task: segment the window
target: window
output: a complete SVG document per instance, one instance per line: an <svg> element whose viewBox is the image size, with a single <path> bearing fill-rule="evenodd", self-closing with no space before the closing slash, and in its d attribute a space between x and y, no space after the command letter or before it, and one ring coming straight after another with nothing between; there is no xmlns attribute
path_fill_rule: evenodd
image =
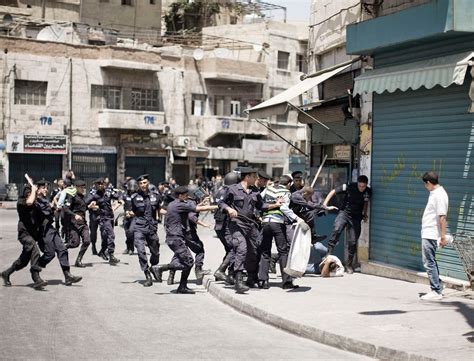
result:
<svg viewBox="0 0 474 361"><path fill-rule="evenodd" d="M133 88L131 91L131 109L134 110L157 111L159 111L159 90L155 89L147 89Z"/></svg>
<svg viewBox="0 0 474 361"><path fill-rule="evenodd" d="M114 86L91 85L91 107L98 109L122 109L122 88Z"/></svg>
<svg viewBox="0 0 474 361"><path fill-rule="evenodd" d="M232 100L230 103L231 109L231 116L236 117L240 117L241 115L240 111L241 107L241 105L240 101L236 100Z"/></svg>
<svg viewBox="0 0 474 361"><path fill-rule="evenodd" d="M205 109L206 95L202 94L192 94L192 107L191 112L192 110L192 115L199 116L203 116L205 112Z"/></svg>
<svg viewBox="0 0 474 361"><path fill-rule="evenodd" d="M289 58L290 54L287 52L278 51L278 61L277 68L279 69L288 70L289 62Z"/></svg>
<svg viewBox="0 0 474 361"><path fill-rule="evenodd" d="M222 116L225 115L225 100L223 96L215 96L214 101L214 115L218 116Z"/></svg>
<svg viewBox="0 0 474 361"><path fill-rule="evenodd" d="M306 61L305 56L301 54L297 54L296 57L296 67L298 71L303 73L307 73L307 65Z"/></svg>
<svg viewBox="0 0 474 361"><path fill-rule="evenodd" d="M122 0L121 4L122 2L122 6L123 5L133 6L132 1L133 0Z"/></svg>
<svg viewBox="0 0 474 361"><path fill-rule="evenodd" d="M288 119L287 114L288 116L288 112L283 113L285 114L280 114L276 115L276 121L279 122L287 122Z"/></svg>
<svg viewBox="0 0 474 361"><path fill-rule="evenodd" d="M47 82L33 81L19 80L15 80L14 99L14 104L35 105L46 105Z"/></svg>

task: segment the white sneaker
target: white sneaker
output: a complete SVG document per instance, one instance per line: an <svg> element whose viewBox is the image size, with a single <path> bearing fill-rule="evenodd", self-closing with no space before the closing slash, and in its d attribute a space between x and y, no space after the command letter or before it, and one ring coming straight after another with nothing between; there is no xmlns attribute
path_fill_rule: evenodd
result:
<svg viewBox="0 0 474 361"><path fill-rule="evenodd" d="M443 296L443 295L438 293L434 291L432 291L420 297L421 300L429 301L436 300L442 300Z"/></svg>

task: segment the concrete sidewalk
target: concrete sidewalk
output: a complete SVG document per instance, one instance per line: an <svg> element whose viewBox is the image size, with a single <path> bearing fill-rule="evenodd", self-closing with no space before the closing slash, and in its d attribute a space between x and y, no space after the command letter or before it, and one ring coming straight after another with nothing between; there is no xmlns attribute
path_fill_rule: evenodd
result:
<svg viewBox="0 0 474 361"><path fill-rule="evenodd" d="M313 274L294 281L301 287L294 290L283 290L280 286L281 276L271 275L270 290L251 289L245 296L236 294L234 289L220 282L214 282L212 278L207 278L206 287L211 294L223 302L243 313L294 334L341 349L380 359L395 360L471 360L474 353L474 300L472 291L464 292L446 288L444 300L435 302L423 302L419 300L419 294L429 292L429 287L425 285L357 273L339 278L322 278ZM214 265L219 247L206 247L207 266ZM203 236L204 242L208 244L216 242L208 238L207 243Z"/></svg>

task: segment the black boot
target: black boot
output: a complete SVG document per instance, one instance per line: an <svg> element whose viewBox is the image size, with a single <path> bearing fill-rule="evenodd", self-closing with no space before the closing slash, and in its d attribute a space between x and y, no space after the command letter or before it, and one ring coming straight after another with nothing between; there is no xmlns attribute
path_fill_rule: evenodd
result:
<svg viewBox="0 0 474 361"><path fill-rule="evenodd" d="M164 264L162 265L155 265L151 267L150 266L150 271L153 276L157 282L161 283L162 281L162 275L164 271L167 271L171 269L171 266L168 264Z"/></svg>
<svg viewBox="0 0 474 361"><path fill-rule="evenodd" d="M187 280L190 273L190 269L186 269L188 270L183 270L181 273L181 277L179 286L176 292L176 293L183 294L194 294L195 292L191 289L187 287Z"/></svg>
<svg viewBox="0 0 474 361"><path fill-rule="evenodd" d="M167 282L168 285L173 285L174 283L175 272L176 272L175 270L171 270L170 269L169 274Z"/></svg>
<svg viewBox="0 0 474 361"><path fill-rule="evenodd" d="M82 263L82 259L86 251L87 250L80 250L76 260L75 263L75 267L81 268L85 268L86 266Z"/></svg>
<svg viewBox="0 0 474 361"><path fill-rule="evenodd" d="M257 281L258 283L258 277L256 274L250 273L249 272L247 279L245 283L249 288L257 288L258 286Z"/></svg>
<svg viewBox="0 0 474 361"><path fill-rule="evenodd" d="M291 280L289 281L287 281L282 284L282 288L285 289L294 289L299 288L299 286L294 284L293 283Z"/></svg>
<svg viewBox="0 0 474 361"><path fill-rule="evenodd" d="M204 270L203 271L202 266L195 266L196 283L199 285L202 285L203 281L203 277L211 273L211 270Z"/></svg>
<svg viewBox="0 0 474 361"><path fill-rule="evenodd" d="M94 255L98 255L97 248L96 249L96 244L94 243L92 243L92 254Z"/></svg>
<svg viewBox="0 0 474 361"><path fill-rule="evenodd" d="M334 248L332 246L328 245L327 250L326 257L330 255L332 255Z"/></svg>
<svg viewBox="0 0 474 361"><path fill-rule="evenodd" d="M33 281L34 281L33 288L36 290L42 290L47 284L47 282L42 279L41 278L38 271L32 271L31 273Z"/></svg>
<svg viewBox="0 0 474 361"><path fill-rule="evenodd" d="M117 259L113 254L109 254L109 264L111 265L115 265L119 263L120 261L120 259Z"/></svg>
<svg viewBox="0 0 474 361"><path fill-rule="evenodd" d="M242 294L243 293L247 292L249 289L250 288L246 286L243 281L243 276L242 271L237 271L235 274L235 287L236 293Z"/></svg>
<svg viewBox="0 0 474 361"><path fill-rule="evenodd" d="M346 265L345 270L347 274L352 274L354 273L353 266L352 267L354 256L349 255Z"/></svg>
<svg viewBox="0 0 474 361"><path fill-rule="evenodd" d="M149 287L153 285L153 282L151 274L149 270L147 270L144 272L146 277L146 281L143 284L144 287Z"/></svg>
<svg viewBox="0 0 474 361"><path fill-rule="evenodd" d="M279 254L277 253L272 253L271 256L270 260L270 264L269 273L276 273L276 263L277 263L279 258Z"/></svg>
<svg viewBox="0 0 474 361"><path fill-rule="evenodd" d="M106 253L106 251L101 249L99 253L98 252L98 256L102 258L103 260L108 261L109 259L109 258Z"/></svg>
<svg viewBox="0 0 474 361"><path fill-rule="evenodd" d="M225 261L221 263L221 264L214 274L215 280L216 281L225 281L226 279L226 275L225 273L227 269L228 265L229 264Z"/></svg>
<svg viewBox="0 0 474 361"><path fill-rule="evenodd" d="M235 273L232 267L228 269L228 274L225 280L225 283L232 286L235 285Z"/></svg>
<svg viewBox="0 0 474 361"><path fill-rule="evenodd" d="M12 285L9 277L14 271L13 267L9 267L8 269L2 272L1 273L1 277L2 277L4 282L4 286L8 287Z"/></svg>
<svg viewBox="0 0 474 361"><path fill-rule="evenodd" d="M82 277L80 276L74 276L69 272L71 271L63 271L65 278L65 284L66 286L70 286L74 283L80 282L82 279Z"/></svg>
<svg viewBox="0 0 474 361"><path fill-rule="evenodd" d="M317 242L321 242L327 238L327 236L325 235L314 234L313 236L312 234L312 238L311 242L313 245L317 243Z"/></svg>

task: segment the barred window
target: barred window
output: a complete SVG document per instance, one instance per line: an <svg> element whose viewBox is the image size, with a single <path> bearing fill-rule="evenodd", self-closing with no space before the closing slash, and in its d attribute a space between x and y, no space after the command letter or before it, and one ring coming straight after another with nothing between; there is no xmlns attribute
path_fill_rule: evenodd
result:
<svg viewBox="0 0 474 361"><path fill-rule="evenodd" d="M134 110L155 111L159 111L159 90L155 89L148 89L132 88L131 93L131 109Z"/></svg>
<svg viewBox="0 0 474 361"><path fill-rule="evenodd" d="M47 82L35 81L15 80L14 99L14 104L35 105L46 105Z"/></svg>
<svg viewBox="0 0 474 361"><path fill-rule="evenodd" d="M95 85L91 85L91 107L98 109L122 109L122 90L120 87L112 86Z"/></svg>

